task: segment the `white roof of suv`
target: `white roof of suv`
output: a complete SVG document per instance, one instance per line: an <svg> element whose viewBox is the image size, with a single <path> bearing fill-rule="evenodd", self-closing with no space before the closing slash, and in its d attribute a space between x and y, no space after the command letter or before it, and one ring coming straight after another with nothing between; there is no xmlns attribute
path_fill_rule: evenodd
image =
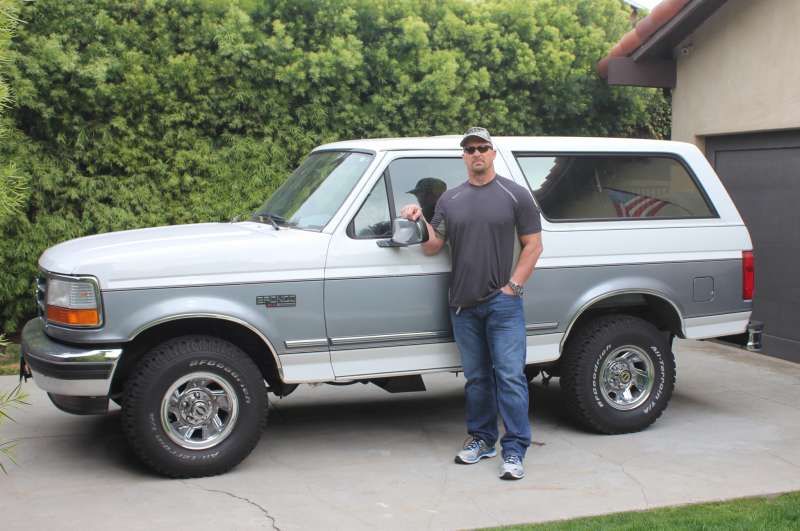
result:
<svg viewBox="0 0 800 531"><path fill-rule="evenodd" d="M693 145L681 142L641 139L589 137L499 137L493 137L494 144L498 147L511 150L562 151L636 151L672 152L681 153ZM444 135L446 136L366 139L340 141L319 146L314 150L337 149L366 149L377 151L416 150L460 150L461 135Z"/></svg>

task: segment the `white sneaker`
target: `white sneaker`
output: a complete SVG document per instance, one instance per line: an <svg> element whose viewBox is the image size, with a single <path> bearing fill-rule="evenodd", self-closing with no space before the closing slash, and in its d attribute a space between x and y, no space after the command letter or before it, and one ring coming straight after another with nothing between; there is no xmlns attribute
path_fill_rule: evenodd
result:
<svg viewBox="0 0 800 531"><path fill-rule="evenodd" d="M497 453L495 447L489 447L485 441L474 437L469 439L464 445L462 450L455 456L455 462L461 464L472 464L476 463L483 458L490 458L496 456Z"/></svg>
<svg viewBox="0 0 800 531"><path fill-rule="evenodd" d="M500 478L506 480L515 480L522 479L525 474L521 458L516 455L507 455L503 460L500 472Z"/></svg>

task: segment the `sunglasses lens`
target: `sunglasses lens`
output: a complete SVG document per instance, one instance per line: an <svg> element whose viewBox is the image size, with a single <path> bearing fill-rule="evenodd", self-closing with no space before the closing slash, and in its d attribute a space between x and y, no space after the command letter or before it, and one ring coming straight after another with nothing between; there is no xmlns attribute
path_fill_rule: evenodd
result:
<svg viewBox="0 0 800 531"><path fill-rule="evenodd" d="M491 146L484 145L482 146L472 146L466 147L465 146L464 151L469 154L474 154L476 150L481 153L485 153L491 149Z"/></svg>

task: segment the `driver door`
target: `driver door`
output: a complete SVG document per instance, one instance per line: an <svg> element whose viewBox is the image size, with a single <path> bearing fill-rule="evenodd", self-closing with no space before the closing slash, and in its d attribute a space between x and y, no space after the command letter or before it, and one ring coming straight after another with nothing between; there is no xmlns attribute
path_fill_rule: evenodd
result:
<svg viewBox="0 0 800 531"><path fill-rule="evenodd" d="M377 241L391 237L391 219L398 216L402 206L412 203L420 204L426 216L432 215L436 199L444 190L466 181L465 167L458 151L396 153L388 157L332 236L325 270L324 299L327 333L331 346L331 360L335 376L342 378L453 368L460 367L460 358L452 338L448 306L448 289L450 260L448 248L434 256L425 256L420 245L390 248L377 246Z"/></svg>

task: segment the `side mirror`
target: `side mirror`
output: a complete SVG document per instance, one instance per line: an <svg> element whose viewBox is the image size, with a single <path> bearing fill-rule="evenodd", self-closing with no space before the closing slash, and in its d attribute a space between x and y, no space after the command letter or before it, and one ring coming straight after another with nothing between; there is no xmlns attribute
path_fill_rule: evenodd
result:
<svg viewBox="0 0 800 531"><path fill-rule="evenodd" d="M403 247L422 243L428 240L427 228L424 219L421 217L418 221L413 221L403 218L395 218L392 222L392 239L380 240L376 243L380 247Z"/></svg>

